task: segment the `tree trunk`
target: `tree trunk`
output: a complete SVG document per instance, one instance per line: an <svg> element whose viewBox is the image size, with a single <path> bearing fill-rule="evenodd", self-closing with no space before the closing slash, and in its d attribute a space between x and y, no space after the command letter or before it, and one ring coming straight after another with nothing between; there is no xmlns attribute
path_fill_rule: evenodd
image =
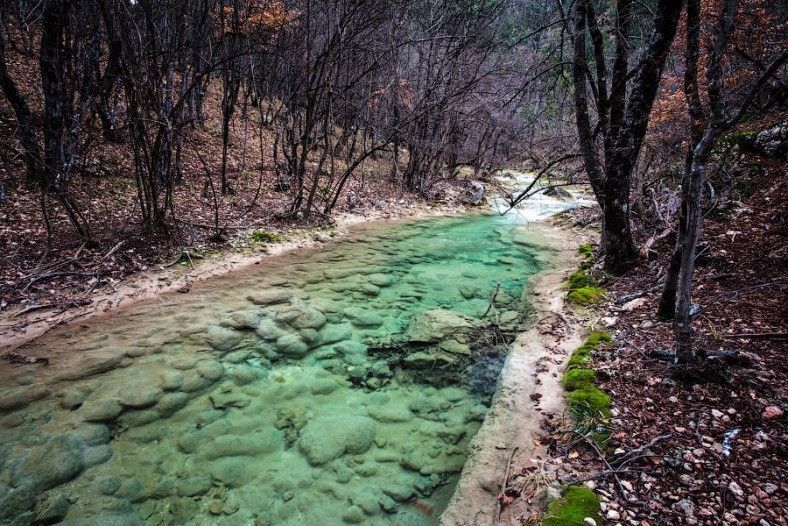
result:
<svg viewBox="0 0 788 526"><path fill-rule="evenodd" d="M688 0L686 8L687 39L685 61L684 90L687 101L689 112L691 144L696 145L700 143L703 137L704 121L698 83L698 70L700 27L700 0ZM688 205L691 199L689 192L691 186L689 178L693 168L694 148L689 147L686 155L684 176L682 180L682 200L679 218L675 248L668 265L665 284L657 313L658 317L665 320L674 319L676 308L676 297L682 261L682 251L686 242L688 214Z"/></svg>
<svg viewBox="0 0 788 526"><path fill-rule="evenodd" d="M686 230L681 247L680 268L678 275L675 314L675 330L677 349L676 353L679 362L688 363L695 359L691 336L691 292L694 269L694 263L702 216L702 188L706 171L706 164L710 150L716 138L715 130L711 129L707 133L701 143L696 148L688 179L686 215Z"/></svg>
<svg viewBox="0 0 788 526"><path fill-rule="evenodd" d="M40 182L42 177L41 152L31 117L31 113L26 102L9 75L6 67L5 48L5 39L3 22L0 17L0 87L11 105L20 128L20 139L24 150L23 155L27 171L27 179L30 184ZM0 10L0 16L2 16L2 10Z"/></svg>

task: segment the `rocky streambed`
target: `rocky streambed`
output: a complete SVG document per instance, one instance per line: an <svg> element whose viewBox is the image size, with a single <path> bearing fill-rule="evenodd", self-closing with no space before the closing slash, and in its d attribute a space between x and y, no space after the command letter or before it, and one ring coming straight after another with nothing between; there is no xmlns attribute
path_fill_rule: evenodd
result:
<svg viewBox="0 0 788 526"><path fill-rule="evenodd" d="M436 524L453 491L468 454L468 444L484 420L509 343L529 317L529 303L523 295L528 279L545 266L549 255L524 228L496 215L478 215L363 227L319 250L296 251L194 287L190 293L167 295L85 323L56 330L14 352L49 361L17 366L2 365L0 395L0 524L60 523L85 525L136 524Z"/></svg>

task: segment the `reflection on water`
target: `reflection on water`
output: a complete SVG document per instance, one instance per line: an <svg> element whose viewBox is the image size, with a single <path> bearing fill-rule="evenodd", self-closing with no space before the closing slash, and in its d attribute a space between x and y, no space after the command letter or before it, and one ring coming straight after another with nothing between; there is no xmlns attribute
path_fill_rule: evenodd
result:
<svg viewBox="0 0 788 526"><path fill-rule="evenodd" d="M198 285L187 295L168 295L88 323L54 332L19 351L29 355L51 350L52 364L3 369L0 404L0 523L59 522L78 524L435 524L448 499L466 458L468 444L482 421L498 371L505 332L522 325L527 307L521 297L526 279L544 266L544 254L526 230L514 228L508 218L480 215L369 227L317 251L303 251L266 260L258 266Z"/></svg>

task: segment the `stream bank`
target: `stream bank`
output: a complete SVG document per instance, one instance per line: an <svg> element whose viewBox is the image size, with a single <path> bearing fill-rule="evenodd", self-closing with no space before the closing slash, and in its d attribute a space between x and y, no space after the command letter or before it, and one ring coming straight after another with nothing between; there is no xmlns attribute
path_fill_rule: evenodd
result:
<svg viewBox="0 0 788 526"><path fill-rule="evenodd" d="M568 274L575 270L580 259L576 248L585 240L585 235L557 222L548 220L534 225L533 232L552 253L549 270L543 271L531 285L529 295L535 315L527 331L520 333L512 345L501 373L497 391L482 426L470 445L470 452L453 497L440 519L443 526L482 526L500 524L521 525L523 519L541 510L542 501L516 498L510 505L501 506L499 496L515 474L532 473L540 491L546 483L538 479L543 472L541 460L547 456L545 446L539 441L542 413L561 414L564 410L563 389L560 380L566 358L582 341L585 325L565 305L565 281Z"/></svg>

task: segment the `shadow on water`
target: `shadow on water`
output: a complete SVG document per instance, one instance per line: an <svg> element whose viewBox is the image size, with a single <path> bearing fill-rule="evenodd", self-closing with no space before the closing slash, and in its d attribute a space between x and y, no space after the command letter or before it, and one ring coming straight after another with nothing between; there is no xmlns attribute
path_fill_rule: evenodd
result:
<svg viewBox="0 0 788 526"><path fill-rule="evenodd" d="M51 364L3 369L0 409L0 523L133 524L435 524L452 493L467 454L467 445L478 429L491 400L509 343L528 317L528 304L522 296L527 280L545 265L546 255L526 230L496 216L478 215L367 227L325 247L267 259L261 265L198 285L187 295L167 295L87 323L54 331L19 352L49 356Z"/></svg>

